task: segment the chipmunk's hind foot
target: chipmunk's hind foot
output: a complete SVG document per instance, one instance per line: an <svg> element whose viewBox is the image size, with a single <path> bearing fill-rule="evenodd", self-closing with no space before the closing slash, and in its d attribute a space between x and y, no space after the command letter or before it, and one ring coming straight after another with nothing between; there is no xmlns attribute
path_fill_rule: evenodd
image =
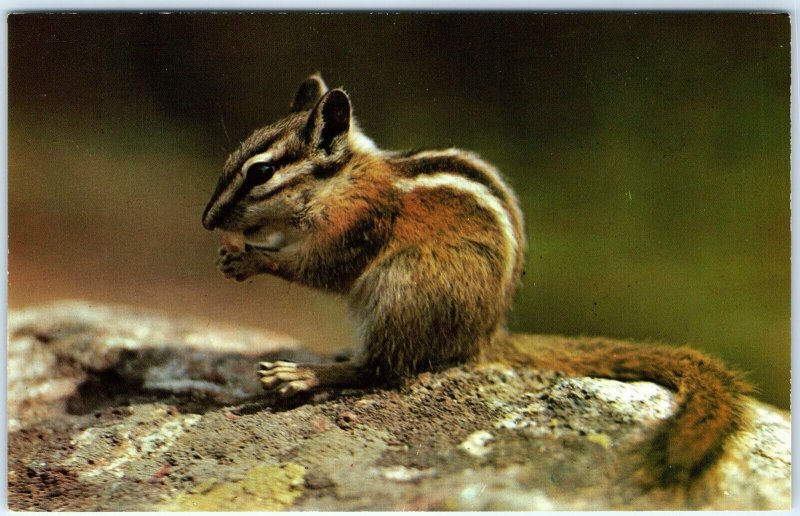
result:
<svg viewBox="0 0 800 516"><path fill-rule="evenodd" d="M378 377L372 372L350 361L325 364L296 363L283 361L274 362L259 362L258 367L258 374L264 389L282 397L289 397L314 390L329 388L364 388L378 383Z"/></svg>
<svg viewBox="0 0 800 516"><path fill-rule="evenodd" d="M319 384L317 377L314 371L309 368L302 367L295 363L282 361L275 362L260 362L258 365L258 373L260 377L263 389L283 397L290 397L311 390Z"/></svg>

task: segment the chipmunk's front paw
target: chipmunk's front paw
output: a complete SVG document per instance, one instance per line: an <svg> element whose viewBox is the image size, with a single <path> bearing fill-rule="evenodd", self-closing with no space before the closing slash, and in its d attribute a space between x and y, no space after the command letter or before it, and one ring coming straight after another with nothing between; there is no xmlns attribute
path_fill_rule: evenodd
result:
<svg viewBox="0 0 800 516"><path fill-rule="evenodd" d="M276 362L260 362L258 365L258 374L260 375L262 384L265 390L276 393L283 397L290 397L303 392L309 391L319 384L318 379L314 371L310 369L291 362L278 361Z"/></svg>
<svg viewBox="0 0 800 516"><path fill-rule="evenodd" d="M260 260L258 254L250 249L243 251L230 251L224 247L219 248L219 256L216 262L217 268L223 273L226 278L233 278L237 281L243 281L252 276L260 272L262 265Z"/></svg>

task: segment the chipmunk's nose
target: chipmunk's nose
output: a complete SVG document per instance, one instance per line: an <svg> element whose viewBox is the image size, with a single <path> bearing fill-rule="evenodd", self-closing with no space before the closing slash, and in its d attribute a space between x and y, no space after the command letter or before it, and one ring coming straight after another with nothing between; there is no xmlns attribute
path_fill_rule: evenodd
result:
<svg viewBox="0 0 800 516"><path fill-rule="evenodd" d="M202 224L205 229L212 231L216 228L218 223L217 218L218 210L212 210L212 204L210 203L205 209L202 216Z"/></svg>

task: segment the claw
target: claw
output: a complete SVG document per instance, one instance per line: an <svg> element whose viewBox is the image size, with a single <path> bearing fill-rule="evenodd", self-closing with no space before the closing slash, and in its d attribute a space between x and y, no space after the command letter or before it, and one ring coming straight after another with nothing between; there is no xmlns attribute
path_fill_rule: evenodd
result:
<svg viewBox="0 0 800 516"><path fill-rule="evenodd" d="M293 362L285 361L267 362L266 361L258 363L258 369L263 370L272 369L278 367L294 368L295 369L297 368L297 364Z"/></svg>
<svg viewBox="0 0 800 516"><path fill-rule="evenodd" d="M303 380L295 380L287 383L277 391L279 395L286 397L292 396L305 391L309 390L311 387L307 381Z"/></svg>
<svg viewBox="0 0 800 516"><path fill-rule="evenodd" d="M274 368L269 370L260 370L256 373L263 377L270 376L275 376L281 374L293 374L291 373L297 374L297 368Z"/></svg>
<svg viewBox="0 0 800 516"><path fill-rule="evenodd" d="M266 386L270 386L277 383L282 382L291 382L299 380L304 380L304 378L295 372L289 371L284 372L280 372L268 375L262 375L262 383Z"/></svg>

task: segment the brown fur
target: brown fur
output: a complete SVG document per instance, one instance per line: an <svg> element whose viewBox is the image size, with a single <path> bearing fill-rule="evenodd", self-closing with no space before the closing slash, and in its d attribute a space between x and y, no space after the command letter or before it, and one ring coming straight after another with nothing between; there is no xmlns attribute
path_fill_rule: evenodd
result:
<svg viewBox="0 0 800 516"><path fill-rule="evenodd" d="M709 357L691 349L662 346L645 347L614 340L523 337L508 338L502 326L522 270L525 239L521 213L515 197L495 169L472 154L455 150L394 154L379 151L366 142L350 115L349 99L340 89L329 92L320 78L313 76L300 87L290 117L254 133L229 159L202 220L207 229L246 230L279 221L298 230L303 236L297 243L277 250L222 251L218 264L225 275L240 280L262 272L325 290L346 294L358 326L359 350L353 359L345 364L311 365L262 364L264 385L286 395L313 388L366 386L407 378L415 373L467 362L498 362L573 375L657 382L678 392L679 410L661 427L648 452L650 467L658 483L683 482L698 475L721 454L727 437L742 426L742 398L750 389L740 376ZM276 177L244 192L247 159L275 148ZM417 188L410 180L448 173L445 183ZM512 230L508 234L492 206L502 206Z"/></svg>

